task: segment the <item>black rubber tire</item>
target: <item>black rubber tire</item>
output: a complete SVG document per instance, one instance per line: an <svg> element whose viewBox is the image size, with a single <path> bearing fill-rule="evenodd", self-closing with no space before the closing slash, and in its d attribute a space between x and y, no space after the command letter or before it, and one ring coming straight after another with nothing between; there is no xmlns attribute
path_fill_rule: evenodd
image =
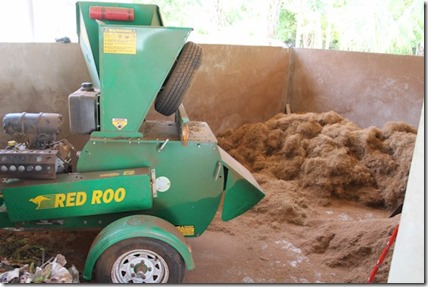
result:
<svg viewBox="0 0 428 287"><path fill-rule="evenodd" d="M168 279L166 283L182 283L185 271L185 266L183 258L181 256L173 247L166 243L156 239L143 237L137 237L119 241L118 243L114 244L101 254L95 266L95 278L98 283L119 283L117 282L113 282L112 273L113 263L124 254L131 251L144 249L154 252L166 262L169 273ZM119 282L122 283L129 283L127 282Z"/></svg>
<svg viewBox="0 0 428 287"><path fill-rule="evenodd" d="M174 65L164 83L162 88L156 98L154 107L156 111L166 116L168 116L176 112L189 88L195 71L199 68L202 60L202 49L199 45L192 42L187 42L184 46Z"/></svg>

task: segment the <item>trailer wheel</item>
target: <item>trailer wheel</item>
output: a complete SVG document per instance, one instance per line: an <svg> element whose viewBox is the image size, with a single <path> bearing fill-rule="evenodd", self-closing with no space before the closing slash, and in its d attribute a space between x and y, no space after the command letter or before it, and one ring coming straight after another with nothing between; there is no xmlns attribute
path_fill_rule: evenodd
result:
<svg viewBox="0 0 428 287"><path fill-rule="evenodd" d="M157 239L139 237L137 238L132 238L121 241L113 245L102 253L95 267L95 272L96 280L100 283L181 283L184 277L185 268L183 259L177 251L169 245Z"/></svg>
<svg viewBox="0 0 428 287"><path fill-rule="evenodd" d="M162 88L157 96L155 100L155 110L164 115L168 116L176 112L190 86L194 73L199 67L201 63L202 53L202 49L199 45L192 42L187 42L184 46L174 65L164 83Z"/></svg>

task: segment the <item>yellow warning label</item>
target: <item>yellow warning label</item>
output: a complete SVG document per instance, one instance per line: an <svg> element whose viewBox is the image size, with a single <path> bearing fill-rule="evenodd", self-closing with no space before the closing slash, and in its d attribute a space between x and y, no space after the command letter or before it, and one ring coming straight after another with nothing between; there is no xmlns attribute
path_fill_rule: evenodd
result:
<svg viewBox="0 0 428 287"><path fill-rule="evenodd" d="M136 50L137 36L135 29L123 29L109 28L104 30L104 40L103 47L104 53L121 54L136 54Z"/></svg>
<svg viewBox="0 0 428 287"><path fill-rule="evenodd" d="M192 225L188 225L190 226L176 226L176 227L183 235L184 236L193 236L195 233L194 226Z"/></svg>
<svg viewBox="0 0 428 287"><path fill-rule="evenodd" d="M113 118L112 121L112 123L119 131L123 129L127 124L127 119L123 118Z"/></svg>

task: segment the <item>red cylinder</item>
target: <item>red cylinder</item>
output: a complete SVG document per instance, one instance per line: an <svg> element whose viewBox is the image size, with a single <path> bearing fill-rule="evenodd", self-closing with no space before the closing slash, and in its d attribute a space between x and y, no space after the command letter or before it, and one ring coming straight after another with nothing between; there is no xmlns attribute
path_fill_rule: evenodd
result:
<svg viewBox="0 0 428 287"><path fill-rule="evenodd" d="M134 9L132 8L110 7L96 6L91 6L89 9L89 15L91 19L103 20L124 21L134 21Z"/></svg>

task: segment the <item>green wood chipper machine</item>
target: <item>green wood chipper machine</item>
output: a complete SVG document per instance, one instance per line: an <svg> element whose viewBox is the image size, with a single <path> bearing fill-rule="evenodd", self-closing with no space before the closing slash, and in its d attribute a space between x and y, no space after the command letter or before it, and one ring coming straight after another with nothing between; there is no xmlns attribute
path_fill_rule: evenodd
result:
<svg viewBox="0 0 428 287"><path fill-rule="evenodd" d="M72 133L84 135L89 139L80 151L76 151L67 139L57 139L62 123L62 115L53 113L7 113L3 119L4 132L13 138L4 149L0 150L0 228L30 229L68 229L97 228L101 229L88 252L83 272L84 279L102 282L131 283L182 283L185 271L195 268L190 248L185 238L199 236L207 229L223 201L221 220L228 221L246 212L264 197L262 190L250 172L217 145L217 140L207 124L188 120L182 101L202 60L202 47L186 40L192 28L164 27L158 7L154 5L90 2L77 2L76 7L78 39L92 79L68 96L70 129ZM153 104L156 111L166 116L174 115L170 121L150 121L145 118Z"/></svg>

